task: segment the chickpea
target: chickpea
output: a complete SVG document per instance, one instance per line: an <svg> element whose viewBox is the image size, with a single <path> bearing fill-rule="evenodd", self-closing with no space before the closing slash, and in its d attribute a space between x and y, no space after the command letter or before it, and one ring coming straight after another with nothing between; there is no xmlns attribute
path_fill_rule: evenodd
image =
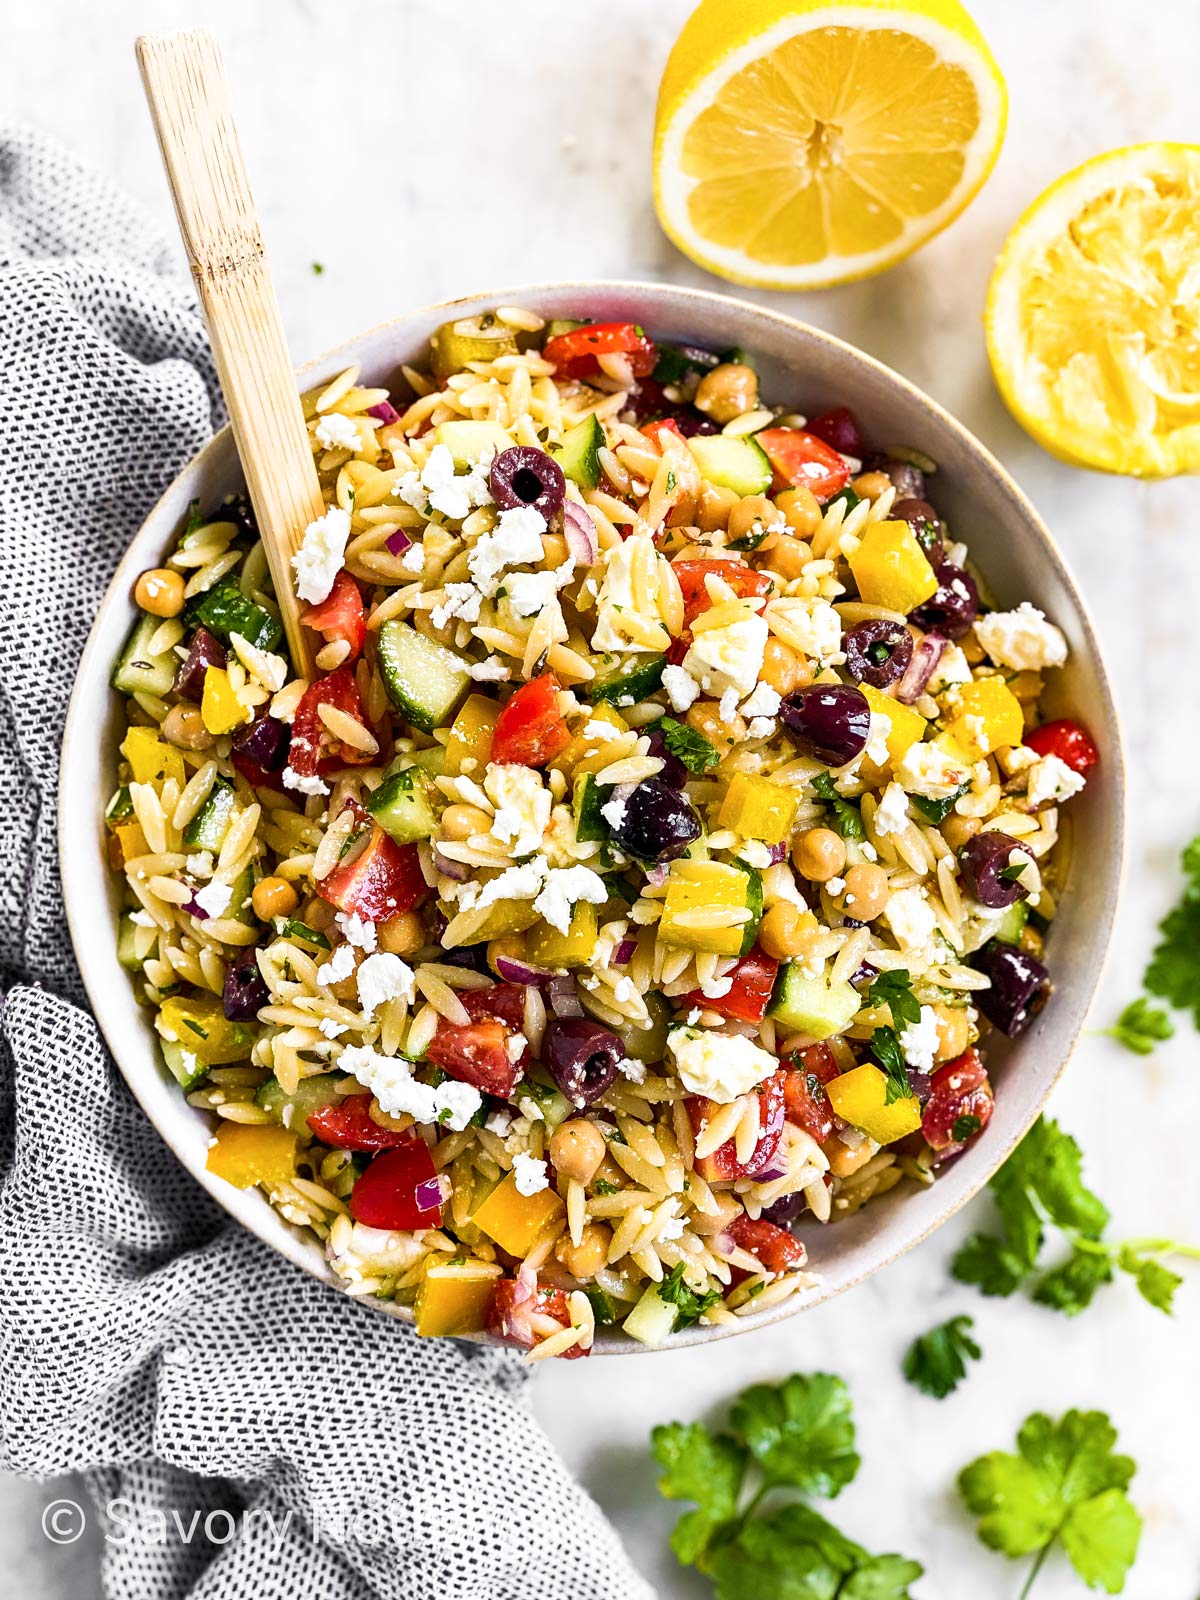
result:
<svg viewBox="0 0 1200 1600"><path fill-rule="evenodd" d="M746 739L748 730L744 719L737 712L728 721L721 717L718 703L710 700L696 702L686 713L686 722L709 741L720 754L724 755L735 745Z"/></svg>
<svg viewBox="0 0 1200 1600"><path fill-rule="evenodd" d="M818 827L810 829L799 835L793 849L793 859L798 871L811 882L826 883L840 874L846 865L846 847L841 837L830 829Z"/></svg>
<svg viewBox="0 0 1200 1600"><path fill-rule="evenodd" d="M833 1176L844 1179L857 1171L869 1161L877 1148L870 1139L864 1138L861 1143L852 1149L842 1144L836 1136L829 1139L822 1147L829 1161L829 1169Z"/></svg>
<svg viewBox="0 0 1200 1600"><path fill-rule="evenodd" d="M810 489L800 486L782 492L775 497L775 503L778 510L782 512L790 528L797 537L806 538L814 534L822 519L821 507Z"/></svg>
<svg viewBox="0 0 1200 1600"><path fill-rule="evenodd" d="M520 932L500 937L489 942L486 953L488 965L501 977L497 965L497 959L506 958L511 961L522 962L526 961L526 939Z"/></svg>
<svg viewBox="0 0 1200 1600"><path fill-rule="evenodd" d="M758 400L758 377L751 367L737 363L724 363L707 373L698 386L694 399L694 406L723 426L755 408Z"/></svg>
<svg viewBox="0 0 1200 1600"><path fill-rule="evenodd" d="M983 661L985 653L973 630L958 642L969 665L976 666Z"/></svg>
<svg viewBox="0 0 1200 1600"><path fill-rule="evenodd" d="M168 712L161 725L162 737L178 748L193 750L207 749L213 746L215 739L205 726L199 708L189 705L177 705Z"/></svg>
<svg viewBox="0 0 1200 1600"><path fill-rule="evenodd" d="M549 1155L554 1168L566 1178L586 1184L592 1180L605 1157L607 1148L603 1136L593 1123L585 1118L572 1118L560 1124L551 1137L549 1145Z"/></svg>
<svg viewBox="0 0 1200 1600"><path fill-rule="evenodd" d="M860 922L872 921L880 915L886 907L889 897L887 873L881 868L873 864L864 864L851 867L845 876L845 889L838 899L839 908L847 915Z"/></svg>
<svg viewBox="0 0 1200 1600"><path fill-rule="evenodd" d="M698 528L706 533L725 529L733 509L739 502L740 498L734 490L704 482L701 488L697 507L696 520Z"/></svg>
<svg viewBox="0 0 1200 1600"><path fill-rule="evenodd" d="M938 1063L954 1060L968 1048L971 1033L970 1024L964 1008L953 1008L941 1003L935 1003L932 1008L936 1018L938 1041L936 1059Z"/></svg>
<svg viewBox="0 0 1200 1600"><path fill-rule="evenodd" d="M287 917L296 909L299 897L293 886L282 878L270 876L260 880L254 887L251 898L254 914L264 922L278 916Z"/></svg>
<svg viewBox="0 0 1200 1600"><path fill-rule="evenodd" d="M981 830L981 824L978 818L962 816L952 811L943 822L940 830L943 837L952 850L958 851L974 836Z"/></svg>
<svg viewBox="0 0 1200 1600"><path fill-rule="evenodd" d="M769 956L779 960L794 958L801 954L806 943L806 936L813 920L812 915L789 901L779 901L768 909L760 923L758 937L760 945Z"/></svg>
<svg viewBox="0 0 1200 1600"><path fill-rule="evenodd" d="M454 803L447 807L441 816L441 832L448 840L463 841L476 834L489 832L492 824L491 818L479 807L463 803Z"/></svg>
<svg viewBox="0 0 1200 1600"><path fill-rule="evenodd" d="M180 574L171 569L150 569L141 574L135 585L134 598L137 605L144 611L162 618L170 618L179 614L184 605L184 581Z"/></svg>
<svg viewBox="0 0 1200 1600"><path fill-rule="evenodd" d="M774 523L780 520L779 513L770 500L760 494L739 500L731 510L727 527L730 542L746 541L761 537Z"/></svg>
<svg viewBox="0 0 1200 1600"><path fill-rule="evenodd" d="M555 1247L555 1256L573 1277L581 1281L589 1280L605 1265L612 1238L612 1231L606 1224L593 1222L586 1225L582 1232L579 1244L575 1246L569 1235L564 1235Z"/></svg>
<svg viewBox="0 0 1200 1600"><path fill-rule="evenodd" d="M420 917L410 910L377 925L377 940L379 950L399 956L413 955L420 950L425 942L425 931Z"/></svg>
<svg viewBox="0 0 1200 1600"><path fill-rule="evenodd" d="M811 672L806 662L779 639L771 636L766 643L760 677L781 696L786 696L796 689L807 685L811 680Z"/></svg>
<svg viewBox="0 0 1200 1600"><path fill-rule="evenodd" d="M336 908L319 896L312 896L302 909L300 919L309 927L319 932L328 933L334 926Z"/></svg>
<svg viewBox="0 0 1200 1600"><path fill-rule="evenodd" d="M787 581L799 577L813 556L810 546L802 541L785 535L779 535L771 548L769 566Z"/></svg>
<svg viewBox="0 0 1200 1600"><path fill-rule="evenodd" d="M851 487L861 498L876 500L891 487L891 480L882 472L872 471L861 474L852 480Z"/></svg>
<svg viewBox="0 0 1200 1600"><path fill-rule="evenodd" d="M703 1237L710 1237L725 1230L744 1209L737 1196L725 1191L713 1191L713 1197L719 1209L717 1214L713 1216L695 1210L689 1219L689 1225L694 1232Z"/></svg>

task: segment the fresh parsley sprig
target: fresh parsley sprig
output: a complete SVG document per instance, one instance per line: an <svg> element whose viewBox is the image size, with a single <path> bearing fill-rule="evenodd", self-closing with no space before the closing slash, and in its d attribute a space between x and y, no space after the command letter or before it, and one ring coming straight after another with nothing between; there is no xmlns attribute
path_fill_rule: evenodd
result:
<svg viewBox="0 0 1200 1600"><path fill-rule="evenodd" d="M720 755L710 741L693 728L666 715L656 725L662 732L665 749L683 763L690 773L701 775L720 760Z"/></svg>
<svg viewBox="0 0 1200 1600"><path fill-rule="evenodd" d="M1113 1027L1104 1031L1107 1036L1114 1038L1132 1052L1141 1055L1150 1055L1158 1043L1174 1036L1175 1029L1171 1016L1162 1008L1154 1006L1148 998L1144 996L1132 1002L1122 1011Z"/></svg>
<svg viewBox="0 0 1200 1600"><path fill-rule="evenodd" d="M873 1556L805 1503L812 1498L834 1499L855 1477L860 1465L849 1393L840 1377L819 1373L791 1376L779 1385L756 1385L742 1392L730 1410L728 1431L716 1433L699 1423L670 1423L653 1429L651 1450L663 1469L658 1486L664 1497L692 1501L696 1508L683 1514L671 1534L671 1546L682 1565L694 1565L711 1579L717 1600L757 1600L782 1595L811 1600L911 1600L909 1585L923 1574L919 1563L897 1555ZM761 1510L766 1497L785 1493L792 1498Z"/></svg>
<svg viewBox="0 0 1200 1600"><path fill-rule="evenodd" d="M919 1024L921 1017L921 1007L913 992L910 975L906 968L880 972L871 982L868 991L868 1000L871 1005L879 1007L886 1005L890 1008L893 1023L898 1026Z"/></svg>
<svg viewBox="0 0 1200 1600"><path fill-rule="evenodd" d="M874 1030L871 1037L871 1050L886 1075L885 1104L890 1105L899 1099L913 1097L914 1092L908 1073L905 1058L896 1030L891 1027L881 1027Z"/></svg>
<svg viewBox="0 0 1200 1600"><path fill-rule="evenodd" d="M1058 1543L1085 1584L1119 1594L1137 1553L1142 1519L1126 1493L1137 1466L1131 1458L1113 1453L1117 1435L1106 1413L1071 1411L1056 1422L1040 1412L1028 1417L1017 1435L1017 1453L995 1451L970 1463L959 1476L958 1487L967 1508L979 1517L978 1536L985 1545L1013 1558L1036 1556L1020 1597L1026 1600L1051 1548Z"/></svg>
<svg viewBox="0 0 1200 1600"><path fill-rule="evenodd" d="M675 1265L658 1286L659 1298L676 1307L673 1332L698 1322L703 1314L722 1299L720 1290L715 1289L698 1294L685 1283L683 1277L684 1263L680 1262Z"/></svg>
<svg viewBox="0 0 1200 1600"><path fill-rule="evenodd" d="M1173 1008L1191 1013L1194 1025L1200 1029L1200 965L1195 954L1200 945L1200 835L1184 848L1181 864L1186 884L1177 903L1160 922L1158 940L1142 980L1146 994L1165 1001ZM1169 1014L1143 997L1127 1005L1108 1034L1136 1054L1149 1055L1157 1043L1172 1036L1175 1028Z"/></svg>
<svg viewBox="0 0 1200 1600"><path fill-rule="evenodd" d="M859 808L843 797L837 790L831 775L827 771L816 775L810 782L814 795L829 807L828 821L841 837L853 840L862 840L866 835Z"/></svg>
<svg viewBox="0 0 1200 1600"><path fill-rule="evenodd" d="M902 1368L905 1378L927 1395L940 1399L950 1394L967 1375L967 1359L980 1359L982 1351L969 1332L973 1327L973 1319L966 1315L957 1315L913 1340L904 1358Z"/></svg>

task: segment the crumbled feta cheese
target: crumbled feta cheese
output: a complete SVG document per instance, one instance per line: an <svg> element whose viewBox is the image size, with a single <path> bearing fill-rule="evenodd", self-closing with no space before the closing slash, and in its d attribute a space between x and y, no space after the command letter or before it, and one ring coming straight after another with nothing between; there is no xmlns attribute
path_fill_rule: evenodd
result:
<svg viewBox="0 0 1200 1600"><path fill-rule="evenodd" d="M450 583L444 588L445 600L431 609L430 616L433 626L438 629L444 628L452 618L458 617L469 623L477 621L479 617L482 595L472 583Z"/></svg>
<svg viewBox="0 0 1200 1600"><path fill-rule="evenodd" d="M722 722L728 724L737 713L739 696L736 688L730 687L722 693L719 704L719 715Z"/></svg>
<svg viewBox="0 0 1200 1600"><path fill-rule="evenodd" d="M424 566L424 551L422 543L413 542L403 552L400 558L400 563L403 569L409 573L418 574L422 573Z"/></svg>
<svg viewBox="0 0 1200 1600"><path fill-rule="evenodd" d="M513 1168L516 1188L519 1194L530 1197L548 1188L549 1184L546 1161L538 1159L522 1151L514 1157Z"/></svg>
<svg viewBox="0 0 1200 1600"><path fill-rule="evenodd" d="M334 919L335 923L349 943L369 954L377 949L377 934L374 922L362 918L356 913L336 912Z"/></svg>
<svg viewBox="0 0 1200 1600"><path fill-rule="evenodd" d="M506 1106L499 1106L489 1114L483 1125L487 1130L503 1138L507 1135L512 1125L514 1118L513 1112Z"/></svg>
<svg viewBox="0 0 1200 1600"><path fill-rule="evenodd" d="M472 507L488 503L491 499L485 474L478 468L462 476L456 476L454 460L448 446L435 444L420 474L420 482L427 494L429 505L450 520L461 521L469 515ZM406 476L400 491L403 498L409 499L407 491L411 487Z"/></svg>
<svg viewBox="0 0 1200 1600"><path fill-rule="evenodd" d="M534 901L534 909L561 933L568 933L574 904L581 901L599 905L608 900L608 890L602 878L588 867L576 866L570 868L547 870L544 886Z"/></svg>
<svg viewBox="0 0 1200 1600"><path fill-rule="evenodd" d="M188 855L185 864L188 873L195 876L207 878L212 875L214 864L213 854L209 851L204 851Z"/></svg>
<svg viewBox="0 0 1200 1600"><path fill-rule="evenodd" d="M436 1121L452 1131L462 1131L482 1106L482 1094L475 1086L449 1077L434 1089L436 1108Z"/></svg>
<svg viewBox="0 0 1200 1600"><path fill-rule="evenodd" d="M502 512L495 531L482 535L468 555L468 568L475 583L484 595L491 597L499 586L500 576L508 567L540 562L543 556L542 536L547 528L545 518L534 507L515 507Z"/></svg>
<svg viewBox="0 0 1200 1600"><path fill-rule="evenodd" d="M520 1060L528 1045L528 1040L522 1032L517 1031L508 1035L505 1042L505 1049L511 1063Z"/></svg>
<svg viewBox="0 0 1200 1600"><path fill-rule="evenodd" d="M859 845L859 850L866 860L873 863L878 861L878 852L873 845L868 842L864 842Z"/></svg>
<svg viewBox="0 0 1200 1600"><path fill-rule="evenodd" d="M748 724L748 738L752 740L764 740L773 736L777 728L777 723L775 719L764 717L754 717Z"/></svg>
<svg viewBox="0 0 1200 1600"><path fill-rule="evenodd" d="M496 878L479 889L473 884L465 884L460 903L464 909L482 909L501 900L532 900L541 890L549 869L545 857L539 856L527 863L504 869Z"/></svg>
<svg viewBox="0 0 1200 1600"><path fill-rule="evenodd" d="M896 782L890 782L887 787L875 811L873 827L877 835L884 837L904 831L909 821L907 796L902 786Z"/></svg>
<svg viewBox="0 0 1200 1600"><path fill-rule="evenodd" d="M358 450L360 442L359 429L351 419L338 413L330 413L320 418L316 426L315 435L316 440L325 450L343 449Z"/></svg>
<svg viewBox="0 0 1200 1600"><path fill-rule="evenodd" d="M344 563L345 549L350 530L350 514L340 507L334 507L308 525L300 548L291 559L296 575L296 592L301 599L314 604L326 600Z"/></svg>
<svg viewBox="0 0 1200 1600"><path fill-rule="evenodd" d="M917 742L910 747L896 768L896 778L905 791L933 799L942 799L951 797L970 780L970 770L962 765L936 744L929 742Z"/></svg>
<svg viewBox="0 0 1200 1600"><path fill-rule="evenodd" d="M326 1038L332 1040L337 1038L348 1030L348 1025L329 1017L322 1017L318 1023L318 1031Z"/></svg>
<svg viewBox="0 0 1200 1600"><path fill-rule="evenodd" d="M1038 809L1047 804L1065 801L1081 791L1085 786L1085 776L1077 772L1056 755L1048 754L1035 762L1029 769L1027 800L1031 809Z"/></svg>
<svg viewBox="0 0 1200 1600"><path fill-rule="evenodd" d="M892 892L884 914L892 931L902 948L912 950L922 948L928 941L936 928L936 917L923 892L915 887Z"/></svg>
<svg viewBox="0 0 1200 1600"><path fill-rule="evenodd" d="M705 998L713 1000L724 997L733 988L733 975L728 976L700 978L700 989Z"/></svg>
<svg viewBox="0 0 1200 1600"><path fill-rule="evenodd" d="M496 809L490 833L499 843L511 845L514 858L528 855L539 849L551 816L553 798L536 769L520 765L490 763L482 787Z"/></svg>
<svg viewBox="0 0 1200 1600"><path fill-rule="evenodd" d="M536 615L556 597L558 586L558 571L552 569L529 573L512 573L505 579L505 596L515 615L522 617Z"/></svg>
<svg viewBox="0 0 1200 1600"><path fill-rule="evenodd" d="M382 1111L389 1115L407 1114L424 1124L440 1123L455 1131L462 1131L482 1103L480 1092L471 1086L449 1078L435 1088L419 1082L413 1076L410 1063L403 1058L382 1055L368 1046L347 1046L337 1061L341 1070L352 1075L375 1096Z"/></svg>
<svg viewBox="0 0 1200 1600"><path fill-rule="evenodd" d="M663 670L662 685L667 694L673 710L680 714L685 713L700 695L700 687L682 665L667 665Z"/></svg>
<svg viewBox="0 0 1200 1600"><path fill-rule="evenodd" d="M371 1016L379 1006L395 998L409 1004L416 995L413 970L397 955L387 952L380 952L369 956L360 964L357 974L357 984L360 1006L365 1015Z"/></svg>
<svg viewBox="0 0 1200 1600"><path fill-rule="evenodd" d="M745 842L737 852L738 857L748 865L762 871L776 863L771 848L759 840L750 839Z"/></svg>
<svg viewBox="0 0 1200 1600"><path fill-rule="evenodd" d="M831 897L836 897L842 894L846 888L846 884L845 879L839 876L835 876L827 881L826 885L826 889Z"/></svg>
<svg viewBox="0 0 1200 1600"><path fill-rule="evenodd" d="M761 670L769 630L766 621L759 615L747 615L722 628L710 628L696 636L685 657L684 667L709 693L722 694L729 689L737 690L737 700L747 696L755 689Z"/></svg>
<svg viewBox="0 0 1200 1600"><path fill-rule="evenodd" d="M966 715L963 719L963 723L977 751L986 754L991 749L986 720L980 715Z"/></svg>
<svg viewBox="0 0 1200 1600"><path fill-rule="evenodd" d="M511 668L498 658L490 658L482 662L472 663L468 668L468 674L473 681L481 682L494 681L507 681L511 676Z"/></svg>
<svg viewBox="0 0 1200 1600"><path fill-rule="evenodd" d="M970 682L972 677L971 669L964 652L958 645L947 644L926 686L931 694L936 694L954 685Z"/></svg>
<svg viewBox="0 0 1200 1600"><path fill-rule="evenodd" d="M678 1074L686 1089L721 1103L727 1103L750 1091L779 1068L776 1058L743 1035L728 1035L714 1031L695 1031L689 1027L677 1028L668 1034L668 1046L674 1058Z"/></svg>
<svg viewBox="0 0 1200 1600"><path fill-rule="evenodd" d="M295 772L289 764L282 770L282 780L284 787L307 795L328 795L330 787L316 774L300 774Z"/></svg>
<svg viewBox="0 0 1200 1600"><path fill-rule="evenodd" d="M636 533L601 554L604 572L597 598L597 625L592 638L593 649L599 652L638 653L653 653L662 647L628 635L622 626L622 615L629 615L648 628L662 628L656 609L648 612L639 609L639 596L644 585L635 582L634 573L654 575L652 593L658 593L658 574L668 565L655 547L649 533Z"/></svg>
<svg viewBox="0 0 1200 1600"><path fill-rule="evenodd" d="M600 814L613 830L619 829L624 820L628 808L626 799L620 796L616 796L600 807Z"/></svg>
<svg viewBox="0 0 1200 1600"><path fill-rule="evenodd" d="M618 1071L631 1082L639 1085L644 1082L646 1073L646 1065L642 1062L628 1057L624 1057L617 1062Z"/></svg>
<svg viewBox="0 0 1200 1600"><path fill-rule="evenodd" d="M865 753L868 759L877 766L882 767L889 761L889 752L887 742L893 727L892 718L881 712L872 712L870 716L868 741L865 747Z"/></svg>
<svg viewBox="0 0 1200 1600"><path fill-rule="evenodd" d="M195 892L193 898L203 911L205 920L219 918L227 910L232 898L232 890L228 884L215 880Z"/></svg>
<svg viewBox="0 0 1200 1600"><path fill-rule="evenodd" d="M352 946L347 943L338 945L327 961L317 968L316 979L318 984L332 986L343 981L353 973L355 964Z"/></svg>
<svg viewBox="0 0 1200 1600"><path fill-rule="evenodd" d="M778 715L782 702L782 696L766 682L761 682L744 702L740 708L742 715L749 718L773 718Z"/></svg>
<svg viewBox="0 0 1200 1600"><path fill-rule="evenodd" d="M153 928L157 926L155 920L149 913L140 909L130 914L130 920L133 925L144 928Z"/></svg>
<svg viewBox="0 0 1200 1600"><path fill-rule="evenodd" d="M842 627L838 613L827 600L803 597L781 597L768 602L765 613L769 617L778 617L786 626L790 636L794 636L796 644L806 657L824 664L834 664L841 659Z"/></svg>
<svg viewBox="0 0 1200 1600"><path fill-rule="evenodd" d="M936 1013L931 1006L921 1006L919 1022L906 1025L899 1035L899 1042L907 1064L915 1070L924 1073L932 1072L939 1047L939 1039Z"/></svg>
<svg viewBox="0 0 1200 1600"><path fill-rule="evenodd" d="M658 1232L657 1243L668 1242L679 1239L685 1231L685 1223L681 1217L669 1217Z"/></svg>
<svg viewBox="0 0 1200 1600"><path fill-rule="evenodd" d="M1068 657L1067 645L1062 632L1045 618L1045 614L1026 600L1012 612L993 612L978 619L975 624L976 637L994 663L1021 671L1034 671L1062 666Z"/></svg>

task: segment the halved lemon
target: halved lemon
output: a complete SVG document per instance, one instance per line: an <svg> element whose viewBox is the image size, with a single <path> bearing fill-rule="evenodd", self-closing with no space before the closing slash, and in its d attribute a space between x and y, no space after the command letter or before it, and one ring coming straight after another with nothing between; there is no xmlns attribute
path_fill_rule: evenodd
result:
<svg viewBox="0 0 1200 1600"><path fill-rule="evenodd" d="M1073 464L1135 476L1164 476L1200 470L1200 146L1160 143L1128 147L1092 159L1053 184L1020 218L1001 253L991 281L986 314L988 350L997 385L1018 422L1051 453Z"/></svg>
<svg viewBox="0 0 1200 1600"><path fill-rule="evenodd" d="M843 282L879 271L902 259L952 220L978 191L994 164L1003 138L1007 94L998 68L970 16L952 0L704 0L686 24L667 63L659 94L654 160L656 205L663 228L684 253L722 277L762 287L803 289Z"/></svg>

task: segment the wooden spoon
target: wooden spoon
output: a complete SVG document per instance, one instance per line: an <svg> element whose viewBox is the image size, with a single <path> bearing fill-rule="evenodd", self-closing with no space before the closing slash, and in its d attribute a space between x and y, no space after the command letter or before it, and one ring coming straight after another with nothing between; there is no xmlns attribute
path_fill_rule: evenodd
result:
<svg viewBox="0 0 1200 1600"><path fill-rule="evenodd" d="M206 29L139 37L137 56L181 231L207 323L215 362L282 616L294 672L310 679L314 676L311 635L301 624L291 562L309 523L324 514L325 507L285 339L217 45Z"/></svg>

